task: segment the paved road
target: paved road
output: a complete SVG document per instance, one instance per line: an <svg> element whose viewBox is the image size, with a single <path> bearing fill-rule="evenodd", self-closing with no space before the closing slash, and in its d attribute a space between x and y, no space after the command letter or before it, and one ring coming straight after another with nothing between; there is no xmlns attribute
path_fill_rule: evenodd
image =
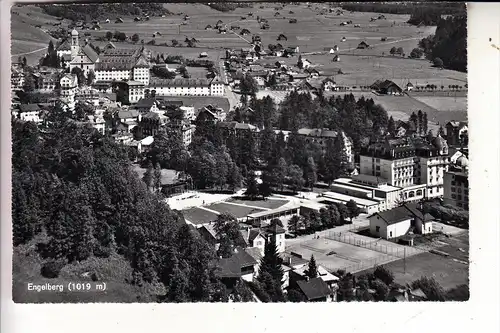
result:
<svg viewBox="0 0 500 333"><path fill-rule="evenodd" d="M35 53L40 52L47 49L47 47L44 47L33 51L25 52L17 54L12 54L11 57L17 56L21 56Z"/></svg>

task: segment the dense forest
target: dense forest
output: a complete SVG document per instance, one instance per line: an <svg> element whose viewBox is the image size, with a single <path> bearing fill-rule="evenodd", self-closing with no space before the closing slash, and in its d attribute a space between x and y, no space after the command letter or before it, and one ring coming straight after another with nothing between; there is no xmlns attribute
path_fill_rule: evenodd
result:
<svg viewBox="0 0 500 333"><path fill-rule="evenodd" d="M437 26L435 35L431 35L419 41L419 46L423 49L427 59L434 61L435 64L441 64L446 68L466 72L467 70L467 20L466 16L453 16L445 19L441 19Z"/></svg>
<svg viewBox="0 0 500 333"><path fill-rule="evenodd" d="M215 252L201 237L184 222L181 214L171 210L161 201L161 197L149 191L131 167L126 149L103 136L93 129L82 126L71 120L60 107L56 107L44 126L39 129L35 124L14 119L12 123L12 148L13 152L12 195L13 238L15 248L25 244L34 249L30 256L38 256L42 262L40 274L47 278L56 278L65 266L96 258L123 257L130 264L132 271L126 282L131 285L140 286L144 284L161 285L165 291L158 300L178 302L191 301L226 301L228 296L225 288L215 276L214 269Z"/></svg>
<svg viewBox="0 0 500 333"><path fill-rule="evenodd" d="M414 25L424 24L422 25L436 25L442 15L449 15L464 14L466 10L464 3L457 3L445 2L441 3L437 2L423 2L419 3L353 3L343 4L342 8L349 11L368 12L375 12L379 13L411 15L410 20L407 22Z"/></svg>
<svg viewBox="0 0 500 333"><path fill-rule="evenodd" d="M218 11L223 12L227 12L235 10L237 8L251 8L253 7L253 3L249 3L239 2L240 3L232 2L216 2L214 3L208 3L208 6Z"/></svg>
<svg viewBox="0 0 500 333"><path fill-rule="evenodd" d="M112 19L116 16L134 16L149 15L154 16L171 14L168 10L164 8L161 3L103 3L99 4L91 4L79 5L75 4L53 5L38 5L46 13L50 15L76 21L89 21L103 19Z"/></svg>

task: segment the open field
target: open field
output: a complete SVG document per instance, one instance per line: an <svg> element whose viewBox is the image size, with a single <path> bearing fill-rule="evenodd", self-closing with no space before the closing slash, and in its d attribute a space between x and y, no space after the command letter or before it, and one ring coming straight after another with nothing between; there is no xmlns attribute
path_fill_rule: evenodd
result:
<svg viewBox="0 0 500 333"><path fill-rule="evenodd" d="M427 252L422 254L406 258L406 273L405 270L405 264L404 260L398 260L383 265L394 273L396 282L402 284L410 283L416 280L422 276L433 277L440 283L443 288L449 289L461 284L468 284L469 278L469 272L468 265L463 262L468 262L469 245L467 232L465 234L447 239L442 241L450 244L439 248L439 250L450 254L450 257L445 257Z"/></svg>
<svg viewBox="0 0 500 333"><path fill-rule="evenodd" d="M285 251L289 253L293 252L301 255L303 258L308 259L314 254L316 262L322 265L327 269L331 271L335 271L341 269L345 269L348 271L355 271L359 268L368 267L372 267L377 264L381 264L398 258L368 249L324 238L307 240L290 247Z"/></svg>
<svg viewBox="0 0 500 333"><path fill-rule="evenodd" d="M200 224L208 223L216 219L218 215L200 208L193 207L195 208L190 208L182 211L183 214L186 220L187 220L195 225Z"/></svg>
<svg viewBox="0 0 500 333"><path fill-rule="evenodd" d="M407 121L412 112L418 112L419 109L428 114L429 126L427 127L436 133L440 126L444 126L447 122L452 120L463 121L467 119L467 108L461 106L466 105L467 101L466 97L459 97L453 98L453 102L449 101L450 97L421 97L415 98L406 95L402 96L398 96L378 95L370 92L354 91L352 92L339 92L324 94L328 96L333 95L343 95L352 93L357 99L363 96L366 98L372 98L376 104L379 104L387 110L388 114L396 120L402 120ZM453 105L455 110L444 111L444 110L436 109L431 105L439 106L440 102L442 107L449 105Z"/></svg>
<svg viewBox="0 0 500 333"><path fill-rule="evenodd" d="M211 210L217 211L222 214L227 213L235 217L236 218L241 218L246 216L249 214L261 212L263 211L262 209L258 209L253 207L247 207L239 205L235 205L226 203L218 203L205 207Z"/></svg>
<svg viewBox="0 0 500 333"><path fill-rule="evenodd" d="M252 206L256 206L264 208L273 209L280 207L287 203L289 201L283 200L274 199L264 200L257 200L253 201L249 200L243 200L232 198L231 198L226 201L228 202L246 205Z"/></svg>
<svg viewBox="0 0 500 333"><path fill-rule="evenodd" d="M457 98L453 97L415 97L415 99L428 105L440 111L459 111L466 112L467 108L467 99L462 97Z"/></svg>

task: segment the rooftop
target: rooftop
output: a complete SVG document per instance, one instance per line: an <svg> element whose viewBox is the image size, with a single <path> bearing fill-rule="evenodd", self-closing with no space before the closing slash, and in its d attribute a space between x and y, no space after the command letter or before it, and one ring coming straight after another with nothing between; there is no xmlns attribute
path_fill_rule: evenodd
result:
<svg viewBox="0 0 500 333"><path fill-rule="evenodd" d="M310 281L298 281L297 284L299 288L304 294L309 301L318 299L323 298L329 296L333 294L333 292L328 286L321 278L317 277L309 280Z"/></svg>
<svg viewBox="0 0 500 333"><path fill-rule="evenodd" d="M351 200L355 201L357 205L364 207L367 207L379 205L379 201L366 199L361 198L348 195L334 192L324 192L323 195L325 197L318 197L319 202L320 201L326 199L325 201L330 201L327 199L331 199L335 202L346 203L350 201Z"/></svg>
<svg viewBox="0 0 500 333"><path fill-rule="evenodd" d="M430 221L434 220L434 217L428 213L424 214L418 210L414 204L406 204L386 211L375 213L368 217L378 216L383 220L389 225L390 225L416 217L425 221Z"/></svg>

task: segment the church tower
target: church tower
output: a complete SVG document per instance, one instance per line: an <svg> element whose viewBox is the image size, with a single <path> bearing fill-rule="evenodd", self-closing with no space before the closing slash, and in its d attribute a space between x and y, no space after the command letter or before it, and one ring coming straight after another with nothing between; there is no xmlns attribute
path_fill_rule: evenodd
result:
<svg viewBox="0 0 500 333"><path fill-rule="evenodd" d="M71 33L71 56L72 58L76 57L79 52L79 42L78 33L74 28Z"/></svg>

